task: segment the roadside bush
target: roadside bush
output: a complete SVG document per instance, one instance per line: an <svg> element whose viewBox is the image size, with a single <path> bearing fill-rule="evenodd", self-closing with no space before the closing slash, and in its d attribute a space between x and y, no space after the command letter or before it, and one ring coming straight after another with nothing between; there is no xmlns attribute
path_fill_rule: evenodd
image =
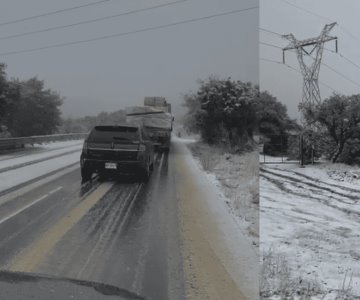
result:
<svg viewBox="0 0 360 300"><path fill-rule="evenodd" d="M295 120L290 119L288 115L286 106L277 100L277 97L272 96L269 92L265 91L260 93L259 97L254 100L256 114L257 124L257 129L260 135L271 138L272 137L283 135L287 134L290 131L299 131L300 127Z"/></svg>
<svg viewBox="0 0 360 300"><path fill-rule="evenodd" d="M349 96L334 94L319 105L316 111L312 113L313 119L326 129L325 133L322 139L328 142L324 144L323 152L334 162L357 163L360 159L360 153L358 141L360 138L360 94Z"/></svg>
<svg viewBox="0 0 360 300"><path fill-rule="evenodd" d="M253 133L256 126L256 120L254 102L253 100L258 96L258 87L254 87L251 83L244 83L240 81L234 81L229 78L225 80L219 79L215 77L211 77L204 81L199 81L200 86L198 92L185 95L185 105L188 109L185 126L194 132L200 132L203 141L209 144L224 144L235 151L241 151L248 147L251 148L254 146Z"/></svg>
<svg viewBox="0 0 360 300"><path fill-rule="evenodd" d="M359 138L354 138L348 141L347 142L344 149L342 154L340 156L339 161L348 164L355 164L360 165L360 136L359 134Z"/></svg>

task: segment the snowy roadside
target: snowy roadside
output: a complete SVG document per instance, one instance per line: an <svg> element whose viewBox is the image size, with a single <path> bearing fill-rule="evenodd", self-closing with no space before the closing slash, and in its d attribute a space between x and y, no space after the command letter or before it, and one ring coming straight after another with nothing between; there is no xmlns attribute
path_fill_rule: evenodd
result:
<svg viewBox="0 0 360 300"><path fill-rule="evenodd" d="M39 160L46 159L57 156L67 153L78 151L82 148L83 141L70 141L72 142L49 143L51 144L37 145L35 146L38 152L23 153L21 156L9 157L0 161L0 170L12 167L17 166Z"/></svg>
<svg viewBox="0 0 360 300"><path fill-rule="evenodd" d="M359 168L338 164L323 163L302 168L295 164L283 164L261 165L260 178L260 196L261 206L260 217L261 251L263 264L261 289L263 298L270 299L282 299L285 295L291 299L301 299L306 296L310 299L360 299L360 172Z"/></svg>
<svg viewBox="0 0 360 300"><path fill-rule="evenodd" d="M26 159L32 159L33 155L37 155L45 152L50 153L54 151L60 151L63 149L75 146L79 146L83 144L83 140L70 140L68 141L62 141L52 142L40 144L35 144L30 146L28 145L23 149L18 149L14 151L4 153L0 153L0 166L2 166L5 161L13 159L20 159L20 157Z"/></svg>
<svg viewBox="0 0 360 300"><path fill-rule="evenodd" d="M211 147L205 144L189 139L186 143L195 158L199 168L203 170L207 178L217 189L217 194L218 198L225 203L230 216L234 219L243 233L248 237L256 252L258 253L259 239L259 214L258 171L258 154L254 152L252 153L245 153L241 155L230 154L225 152L219 148Z"/></svg>
<svg viewBox="0 0 360 300"><path fill-rule="evenodd" d="M7 159L0 161L0 169L23 164L24 163L30 163L33 161L42 160L33 164L26 165L12 170L8 170L0 173L0 192L4 191L29 181L33 179L64 168L74 164L79 161L82 145L82 141L69 141L65 142L57 142L35 146L41 151L41 153L27 152L20 154L22 155L15 154ZM50 158L55 155L61 155L52 158Z"/></svg>

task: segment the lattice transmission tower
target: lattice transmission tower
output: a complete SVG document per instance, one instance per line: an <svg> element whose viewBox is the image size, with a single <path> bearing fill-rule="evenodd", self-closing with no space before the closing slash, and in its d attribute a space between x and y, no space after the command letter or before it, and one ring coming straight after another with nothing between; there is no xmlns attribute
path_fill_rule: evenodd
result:
<svg viewBox="0 0 360 300"><path fill-rule="evenodd" d="M336 52L338 51L337 37L328 35L336 24L336 22L325 25L322 31L318 37L311 38L303 40L297 40L292 33L281 36L290 42L288 46L283 49L283 63L285 63L285 52L291 50L295 50L303 78L303 87L301 108L312 111L317 105L321 103L321 99L318 79L319 75L323 52L325 43L330 41L335 40ZM306 56L311 59L311 64L305 61ZM302 111L302 112L304 116L304 111Z"/></svg>

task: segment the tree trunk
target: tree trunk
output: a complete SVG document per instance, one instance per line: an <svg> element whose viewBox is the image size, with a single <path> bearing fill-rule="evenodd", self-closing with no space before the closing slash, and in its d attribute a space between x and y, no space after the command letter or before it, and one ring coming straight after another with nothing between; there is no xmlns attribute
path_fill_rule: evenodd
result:
<svg viewBox="0 0 360 300"><path fill-rule="evenodd" d="M335 163L336 163L343 150L344 146L344 145L343 141L339 146L338 149L332 159L332 162Z"/></svg>

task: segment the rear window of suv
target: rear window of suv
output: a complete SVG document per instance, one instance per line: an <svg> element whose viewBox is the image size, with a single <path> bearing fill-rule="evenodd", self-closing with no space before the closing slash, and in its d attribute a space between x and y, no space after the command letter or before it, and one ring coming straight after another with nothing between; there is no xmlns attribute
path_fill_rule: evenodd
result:
<svg viewBox="0 0 360 300"><path fill-rule="evenodd" d="M101 142L132 141L139 141L139 131L137 127L115 126L96 126L91 132L88 138L88 142Z"/></svg>

